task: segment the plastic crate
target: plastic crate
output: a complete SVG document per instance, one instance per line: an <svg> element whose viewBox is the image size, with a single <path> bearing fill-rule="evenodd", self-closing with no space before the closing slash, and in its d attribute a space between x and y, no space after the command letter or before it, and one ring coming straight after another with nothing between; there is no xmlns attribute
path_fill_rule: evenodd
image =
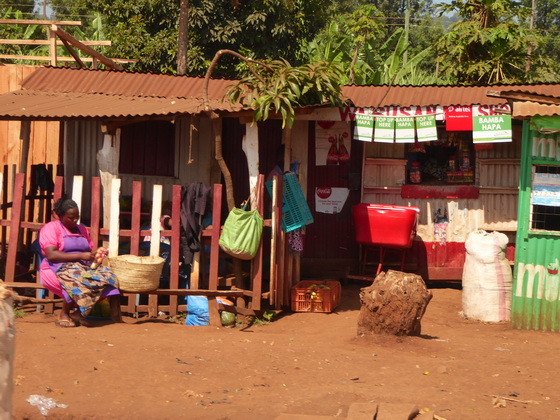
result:
<svg viewBox="0 0 560 420"><path fill-rule="evenodd" d="M286 173L283 177L283 194L282 217L282 227L285 232L289 232L307 225L313 222L313 217L295 173ZM269 194L272 196L272 180L266 183Z"/></svg>
<svg viewBox="0 0 560 420"><path fill-rule="evenodd" d="M307 280L298 282L291 290L291 307L293 312L317 312L330 313L339 305L341 294L341 286L339 281L325 281Z"/></svg>

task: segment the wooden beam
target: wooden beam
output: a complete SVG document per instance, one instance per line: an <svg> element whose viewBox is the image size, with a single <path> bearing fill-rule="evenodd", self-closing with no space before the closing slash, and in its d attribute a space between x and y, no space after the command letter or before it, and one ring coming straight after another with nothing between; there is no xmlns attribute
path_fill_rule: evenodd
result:
<svg viewBox="0 0 560 420"><path fill-rule="evenodd" d="M108 67L112 69L119 70L123 70L122 66L121 66L114 61L110 59L99 53L90 47L84 44L68 33L54 25L53 24L52 29L59 38L67 41L75 47L79 49L89 55L96 58L103 64Z"/></svg>
<svg viewBox="0 0 560 420"><path fill-rule="evenodd" d="M27 55L5 54L1 54L0 59L24 60L37 61L50 61L50 57L46 56L31 56ZM139 61L135 59L129 59L111 58L111 60L117 63L135 63ZM57 57L58 61L63 62L71 62L75 61L73 57ZM95 58L89 57L81 57L82 62L93 62Z"/></svg>
<svg viewBox="0 0 560 420"><path fill-rule="evenodd" d="M79 21L67 21L45 20L23 19L0 19L0 24L18 24L41 25L48 25L48 26L52 25L69 26L81 26L83 22Z"/></svg>
<svg viewBox="0 0 560 420"><path fill-rule="evenodd" d="M62 41L67 50L78 64L79 64L81 68L85 68L86 67L84 63L79 56L73 49L66 40L63 39Z"/></svg>
<svg viewBox="0 0 560 420"><path fill-rule="evenodd" d="M50 45L50 40L28 39L0 39L0 45ZM84 45L93 46L111 46L113 41L107 40L103 40L101 41L81 41ZM62 41L57 41L57 46L61 46L64 45Z"/></svg>

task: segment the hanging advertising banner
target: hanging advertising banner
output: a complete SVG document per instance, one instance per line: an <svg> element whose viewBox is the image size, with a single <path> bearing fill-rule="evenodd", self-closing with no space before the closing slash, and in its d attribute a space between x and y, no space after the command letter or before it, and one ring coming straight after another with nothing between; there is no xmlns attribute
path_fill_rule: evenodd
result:
<svg viewBox="0 0 560 420"><path fill-rule="evenodd" d="M349 162L351 145L350 138L350 123L343 121L317 121L315 125L315 142L316 166L335 165L344 164Z"/></svg>
<svg viewBox="0 0 560 420"><path fill-rule="evenodd" d="M396 117L395 120L395 138L397 143L415 143L415 126L414 117Z"/></svg>
<svg viewBox="0 0 560 420"><path fill-rule="evenodd" d="M473 106L473 144L489 143L512 142L512 132L511 115L507 114L502 114L495 112L486 112L486 110L479 106Z"/></svg>
<svg viewBox="0 0 560 420"><path fill-rule="evenodd" d="M473 127L473 111L471 106L447 106L444 110L445 114L446 128L447 131L472 131Z"/></svg>
<svg viewBox="0 0 560 420"><path fill-rule="evenodd" d="M444 120L444 108L438 105L436 106L407 106L403 107L399 106L381 106L376 108L358 107L350 107L315 110L305 117L309 119L318 118L313 115L319 115L319 113L333 115L332 120L355 121L357 116L361 114L372 115L375 117L415 117L425 115L435 115L437 120ZM337 112L336 116L332 113Z"/></svg>
<svg viewBox="0 0 560 420"><path fill-rule="evenodd" d="M388 117L376 117L375 121L374 142L389 143L394 143L395 133L395 119Z"/></svg>
<svg viewBox="0 0 560 420"><path fill-rule="evenodd" d="M560 207L560 174L550 173L533 173L532 190L532 205L538 205Z"/></svg>
<svg viewBox="0 0 560 420"><path fill-rule="evenodd" d="M315 190L315 211L320 213L331 214L336 214L341 212L349 195L349 188L320 187Z"/></svg>
<svg viewBox="0 0 560 420"><path fill-rule="evenodd" d="M434 141L438 140L437 134L436 121L435 115L428 115L424 116L420 116L416 117L416 130L418 142Z"/></svg>
<svg viewBox="0 0 560 420"><path fill-rule="evenodd" d="M356 114L356 123L354 133L354 140L371 142L373 137L374 119L374 115L360 114Z"/></svg>

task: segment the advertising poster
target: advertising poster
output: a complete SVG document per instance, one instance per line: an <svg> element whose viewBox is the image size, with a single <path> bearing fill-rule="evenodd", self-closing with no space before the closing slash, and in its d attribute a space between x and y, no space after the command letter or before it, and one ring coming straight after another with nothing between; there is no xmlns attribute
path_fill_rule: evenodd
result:
<svg viewBox="0 0 560 420"><path fill-rule="evenodd" d="M416 117L416 129L418 142L434 141L438 141L436 123L436 119L435 115L427 115L425 116L420 116Z"/></svg>
<svg viewBox="0 0 560 420"><path fill-rule="evenodd" d="M379 116L375 118L374 142L390 143L394 143L395 133L395 122L394 118L386 117L379 117Z"/></svg>
<svg viewBox="0 0 560 420"><path fill-rule="evenodd" d="M445 111L446 131L472 131L473 127L473 115L471 106L446 106Z"/></svg>
<svg viewBox="0 0 560 420"><path fill-rule="evenodd" d="M374 119L373 115L360 114L356 114L356 123L354 133L354 140L371 142L373 137Z"/></svg>
<svg viewBox="0 0 560 420"><path fill-rule="evenodd" d="M560 207L560 174L548 173L533 173L532 198L532 205L542 205L547 206Z"/></svg>
<svg viewBox="0 0 560 420"><path fill-rule="evenodd" d="M512 132L511 115L500 115L473 116L473 144L486 143L512 142Z"/></svg>
<svg viewBox="0 0 560 420"><path fill-rule="evenodd" d="M316 166L335 165L345 164L349 162L350 158L351 145L350 128L350 123L345 121L317 121L315 125Z"/></svg>
<svg viewBox="0 0 560 420"><path fill-rule="evenodd" d="M349 194L349 188L320 187L316 188L315 197L315 211L318 212L328 214L335 214L340 213L345 204Z"/></svg>
<svg viewBox="0 0 560 420"><path fill-rule="evenodd" d="M414 117L396 117L395 120L395 138L397 143L415 143L415 126Z"/></svg>

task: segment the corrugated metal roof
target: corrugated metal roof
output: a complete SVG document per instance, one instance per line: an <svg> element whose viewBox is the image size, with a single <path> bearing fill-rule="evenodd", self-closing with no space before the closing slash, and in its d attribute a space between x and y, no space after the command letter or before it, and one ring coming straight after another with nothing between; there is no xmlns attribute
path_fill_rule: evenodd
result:
<svg viewBox="0 0 560 420"><path fill-rule="evenodd" d="M196 77L116 71L47 67L40 67L22 82L23 90L0 96L0 118L7 119L11 118L60 119L147 116L201 113L203 109L204 89L204 78ZM513 89L538 94L560 97L560 84L538 84L534 85L499 85L470 87L456 86L344 86L341 93L358 107L398 106L469 105L475 104L494 105L507 103L506 99L486 96L488 91L509 91ZM236 81L223 79L211 79L208 88L208 95L212 108L218 111L238 111L244 109L238 104L232 105L223 99L226 89ZM514 111L514 116L551 115L558 113L556 106L534 105L539 108L538 112L529 105L522 106L517 103L518 109Z"/></svg>
<svg viewBox="0 0 560 420"><path fill-rule="evenodd" d="M99 70L64 68L40 67L22 82L22 89L48 92L79 93L114 95L134 97L189 98L204 98L204 78L199 77L179 76L145 73L132 73L120 71ZM220 79L210 79L208 87L208 98L221 100L229 86L236 82L232 80Z"/></svg>
<svg viewBox="0 0 560 420"><path fill-rule="evenodd" d="M360 86L353 85L343 87L342 92L356 107L403 106L428 106L439 105L443 106L456 105L491 105L504 104L508 101L502 98L487 97L488 90L501 91L521 90L532 93L556 96L560 96L560 84L536 84L534 85L503 85L481 86Z"/></svg>
<svg viewBox="0 0 560 420"><path fill-rule="evenodd" d="M543 104L535 102L529 101L513 101L512 114L513 117L522 118L526 118L531 117L536 115L547 116L560 115L560 105L553 105Z"/></svg>
<svg viewBox="0 0 560 420"><path fill-rule="evenodd" d="M23 119L27 118L48 120L53 119L100 118L110 118L140 116L170 116L180 114L197 114L205 110L202 100L196 99L117 96L111 95L76 93L44 92L32 90L10 92L0 96L0 119ZM234 105L214 99L209 101L213 110L238 111L243 108L239 105Z"/></svg>

